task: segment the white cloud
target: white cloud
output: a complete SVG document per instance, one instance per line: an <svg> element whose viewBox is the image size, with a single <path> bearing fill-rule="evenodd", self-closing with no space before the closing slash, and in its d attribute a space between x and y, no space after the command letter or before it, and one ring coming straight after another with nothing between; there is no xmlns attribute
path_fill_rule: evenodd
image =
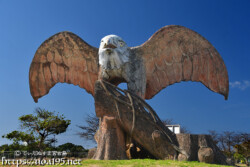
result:
<svg viewBox="0 0 250 167"><path fill-rule="evenodd" d="M250 87L250 81L244 80L245 81L240 82L242 81L238 81L230 82L229 85L233 88L237 88L243 90L248 89L246 88Z"/></svg>

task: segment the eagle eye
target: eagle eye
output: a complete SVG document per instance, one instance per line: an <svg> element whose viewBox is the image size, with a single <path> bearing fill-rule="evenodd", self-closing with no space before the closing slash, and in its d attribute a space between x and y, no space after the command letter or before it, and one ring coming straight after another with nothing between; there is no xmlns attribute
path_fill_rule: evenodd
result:
<svg viewBox="0 0 250 167"><path fill-rule="evenodd" d="M124 42L120 42L122 41L118 42L120 43L120 47L123 47L124 46Z"/></svg>

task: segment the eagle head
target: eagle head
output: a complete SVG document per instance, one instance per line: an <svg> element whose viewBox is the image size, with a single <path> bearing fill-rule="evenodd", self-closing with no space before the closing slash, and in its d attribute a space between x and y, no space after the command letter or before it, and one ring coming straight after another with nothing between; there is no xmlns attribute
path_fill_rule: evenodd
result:
<svg viewBox="0 0 250 167"><path fill-rule="evenodd" d="M111 70L120 69L124 63L128 62L129 60L129 50L127 45L122 39L122 38L116 35L109 35L102 38L102 39L100 43L99 52L99 63L102 68L107 70Z"/></svg>

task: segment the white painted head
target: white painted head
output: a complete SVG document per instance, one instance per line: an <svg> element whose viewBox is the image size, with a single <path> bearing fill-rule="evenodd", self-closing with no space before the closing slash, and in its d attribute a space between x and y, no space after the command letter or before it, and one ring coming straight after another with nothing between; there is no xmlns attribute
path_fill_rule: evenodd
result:
<svg viewBox="0 0 250 167"><path fill-rule="evenodd" d="M127 45L122 39L122 38L116 35L109 35L102 38L99 49L99 63L103 69L119 69L125 63L129 61L129 50Z"/></svg>

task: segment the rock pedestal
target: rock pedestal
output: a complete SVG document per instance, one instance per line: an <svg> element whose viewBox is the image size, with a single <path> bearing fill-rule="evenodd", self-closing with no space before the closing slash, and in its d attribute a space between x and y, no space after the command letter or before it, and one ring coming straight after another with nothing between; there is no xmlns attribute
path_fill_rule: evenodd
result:
<svg viewBox="0 0 250 167"><path fill-rule="evenodd" d="M178 142L180 148L184 150L188 153L189 157L185 157L184 155L180 154L178 156L178 160L194 161L198 161L207 163L226 164L226 158L221 152L212 139L211 136L207 135L203 135L185 134L176 134Z"/></svg>
<svg viewBox="0 0 250 167"><path fill-rule="evenodd" d="M163 125L159 118L152 108L137 96L127 92L122 92L115 87L106 83L99 81L97 81L95 85L95 102L96 114L100 119L100 124L99 129L95 136L98 146L94 158L99 160L106 159L124 159L133 158L126 154L128 143L133 140L156 159L174 159L192 161L198 161L210 163L226 164L225 158L213 142L210 136L204 135L180 134L176 135Z"/></svg>
<svg viewBox="0 0 250 167"><path fill-rule="evenodd" d="M96 115L100 118L101 122L96 137L98 146L97 147L97 152L94 158L97 159L108 159L110 156L113 159L128 159L125 156L126 140L130 138L134 140L151 154L158 159L175 159L177 156L177 152L171 143L177 144L177 140L175 134L165 127L161 128L155 123L154 119L159 119L157 118L153 118L151 114L146 111L144 107L140 104L136 103L136 100L133 100L134 104L132 105L130 99L119 92L109 85L105 85L97 80L95 87L95 101ZM130 96L131 100L135 98ZM108 91L104 90L107 89Z"/></svg>
<svg viewBox="0 0 250 167"><path fill-rule="evenodd" d="M95 136L98 145L94 159L101 160L110 160L123 159L127 159L126 153L125 140L125 134L117 122L117 119L113 117L107 116L102 116L100 122L100 127Z"/></svg>
<svg viewBox="0 0 250 167"><path fill-rule="evenodd" d="M89 149L88 153L87 158L90 159L94 158L94 156L96 152L96 148L92 148L90 149Z"/></svg>

